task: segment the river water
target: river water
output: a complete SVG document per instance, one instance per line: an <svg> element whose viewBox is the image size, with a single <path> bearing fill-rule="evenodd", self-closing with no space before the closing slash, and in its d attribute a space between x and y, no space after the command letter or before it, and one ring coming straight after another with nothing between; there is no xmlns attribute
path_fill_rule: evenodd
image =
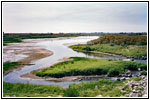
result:
<svg viewBox="0 0 150 100"><path fill-rule="evenodd" d="M44 39L44 41L41 41L41 39L38 43L37 41L37 45L42 46L44 48L53 52L53 55L37 60L31 63L35 65L26 66L20 70L14 70L14 71L9 73L3 77L3 81L10 83L17 83L34 84L52 85L57 85L66 88L70 85L68 84L79 83L85 81L89 81L98 80L100 79L96 79L98 78L80 80L68 81L60 82L48 81L40 79L39 79L21 78L20 76L28 73L32 71L43 67L50 66L58 62L58 60L63 58L66 57L87 57L91 58L106 59L125 59L125 57L115 57L106 55L102 55L96 56L91 54L87 54L74 51L72 49L68 48L69 45L78 44L84 44L88 41L98 38L98 36L82 36L80 37L63 38L53 39ZM146 63L146 61L142 60L138 60L138 62L142 62Z"/></svg>

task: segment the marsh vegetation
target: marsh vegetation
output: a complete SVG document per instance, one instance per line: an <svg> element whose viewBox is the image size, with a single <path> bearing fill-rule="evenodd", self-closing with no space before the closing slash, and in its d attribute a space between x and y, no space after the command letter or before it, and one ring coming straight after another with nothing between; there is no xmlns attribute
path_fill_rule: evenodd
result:
<svg viewBox="0 0 150 100"><path fill-rule="evenodd" d="M98 81L85 82L81 82L78 84L72 84L67 88L63 88L59 86L47 85L21 84L23 83L9 83L3 82L3 95L6 96L29 97L46 97L50 96L55 97L59 96L68 97L94 97L100 95L105 97L109 96L112 97L129 96L129 94L132 90L125 84L129 82L130 81L140 81L143 79L140 77L133 77L127 80L116 81L102 79ZM40 71L35 71L32 73L40 77L45 77L60 78L68 76L86 76L95 75L93 76L100 75L105 75L109 77L116 77L120 75L120 74L124 74L127 71L137 71L139 68L143 70L140 74L146 76L147 74L147 65L143 63L139 63L135 61L129 61L105 59L86 58L84 57L70 57L68 61L61 62L51 66ZM74 50L84 52L88 52L92 51L103 52L121 55L124 56L133 56L139 58L147 55L146 48L147 50L146 43L146 37L141 35L139 36L125 36L121 35L117 36L111 35L107 35L99 38L95 40L88 42L88 44L77 45L69 46ZM19 62L8 62L3 64L3 71L4 73L9 70L13 68L17 68L20 64ZM42 38L39 36L35 37L25 36L26 37L20 36L20 39L17 35L16 38L17 40L10 39L11 36L7 36L4 41L6 41L3 43L9 43L13 41L16 42L16 41L20 43L21 39L31 38ZM125 87L124 91L120 90ZM142 90L144 89L140 87L141 91ZM129 41L127 42L124 41Z"/></svg>
<svg viewBox="0 0 150 100"><path fill-rule="evenodd" d="M134 61L130 61L114 60L96 59L92 58L76 57L72 57L69 59L73 59L71 61L67 61L59 63L44 69L40 72L34 72L37 76L44 77L52 77L59 78L67 76L71 76L86 75L84 76L91 75L101 75L116 76L123 73L127 70L135 71L139 68L146 70L147 67L146 64L140 63Z"/></svg>
<svg viewBox="0 0 150 100"><path fill-rule="evenodd" d="M139 59L144 56L145 58L147 55L147 38L144 34L143 36L141 35L132 35L134 36L130 35L132 36L124 35L106 35L99 37L99 38L88 42L88 44L80 45L74 45L69 47L72 48L74 50L82 52L89 52L94 51L99 52L110 53L124 56L129 57L135 57Z"/></svg>

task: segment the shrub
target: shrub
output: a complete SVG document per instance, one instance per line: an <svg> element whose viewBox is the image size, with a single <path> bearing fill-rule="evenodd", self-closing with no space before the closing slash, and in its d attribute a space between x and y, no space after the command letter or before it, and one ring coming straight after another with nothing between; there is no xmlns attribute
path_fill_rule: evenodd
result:
<svg viewBox="0 0 150 100"><path fill-rule="evenodd" d="M105 35L101 37L100 37L97 39L90 41L94 43L92 44L100 44L98 43L102 44L109 43L113 43L119 45L146 45L147 43L147 36L139 35L141 36L137 35L135 36L121 35Z"/></svg>
<svg viewBox="0 0 150 100"><path fill-rule="evenodd" d="M78 97L79 95L78 90L77 90L74 88L69 88L64 91L64 95L62 96L69 97Z"/></svg>
<svg viewBox="0 0 150 100"><path fill-rule="evenodd" d="M147 73L148 72L145 71L141 72L141 75L147 75Z"/></svg>
<svg viewBox="0 0 150 100"><path fill-rule="evenodd" d="M118 76L120 72L117 70L119 69L113 68L109 70L108 75L109 76L111 77Z"/></svg>

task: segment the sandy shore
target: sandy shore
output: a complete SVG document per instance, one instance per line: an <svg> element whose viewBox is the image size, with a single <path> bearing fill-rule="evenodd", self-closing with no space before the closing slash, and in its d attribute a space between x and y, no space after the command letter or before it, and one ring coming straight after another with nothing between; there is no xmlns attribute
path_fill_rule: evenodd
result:
<svg viewBox="0 0 150 100"><path fill-rule="evenodd" d="M45 49L44 50L42 46L39 46L35 43L39 42L38 40L34 41L35 40L26 40L20 43L12 43L7 46L4 46L3 49L3 60L4 64L6 62L15 62L15 61L20 62L20 65L16 67L18 68L13 68L5 72L4 74L6 74L14 70L15 69L19 70L25 66L26 65L32 65L32 61L42 58L49 56L51 56L53 53L50 51Z"/></svg>
<svg viewBox="0 0 150 100"><path fill-rule="evenodd" d="M60 82L64 81L68 81L79 80L79 81L83 79L97 78L103 78L107 76L105 75L97 75L83 76L68 76L60 78L46 77L39 77L31 73L29 73L22 75L21 78L25 78L36 79L40 79L50 81Z"/></svg>

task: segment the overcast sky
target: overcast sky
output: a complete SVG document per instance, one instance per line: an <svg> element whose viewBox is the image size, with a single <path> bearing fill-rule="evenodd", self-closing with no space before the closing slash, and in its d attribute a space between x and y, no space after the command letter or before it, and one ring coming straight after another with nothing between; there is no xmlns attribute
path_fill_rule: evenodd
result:
<svg viewBox="0 0 150 100"><path fill-rule="evenodd" d="M45 2L42 2L38 3L3 3L3 31L6 32L146 32L147 30L147 3L113 3L91 2L49 2L43 3Z"/></svg>

